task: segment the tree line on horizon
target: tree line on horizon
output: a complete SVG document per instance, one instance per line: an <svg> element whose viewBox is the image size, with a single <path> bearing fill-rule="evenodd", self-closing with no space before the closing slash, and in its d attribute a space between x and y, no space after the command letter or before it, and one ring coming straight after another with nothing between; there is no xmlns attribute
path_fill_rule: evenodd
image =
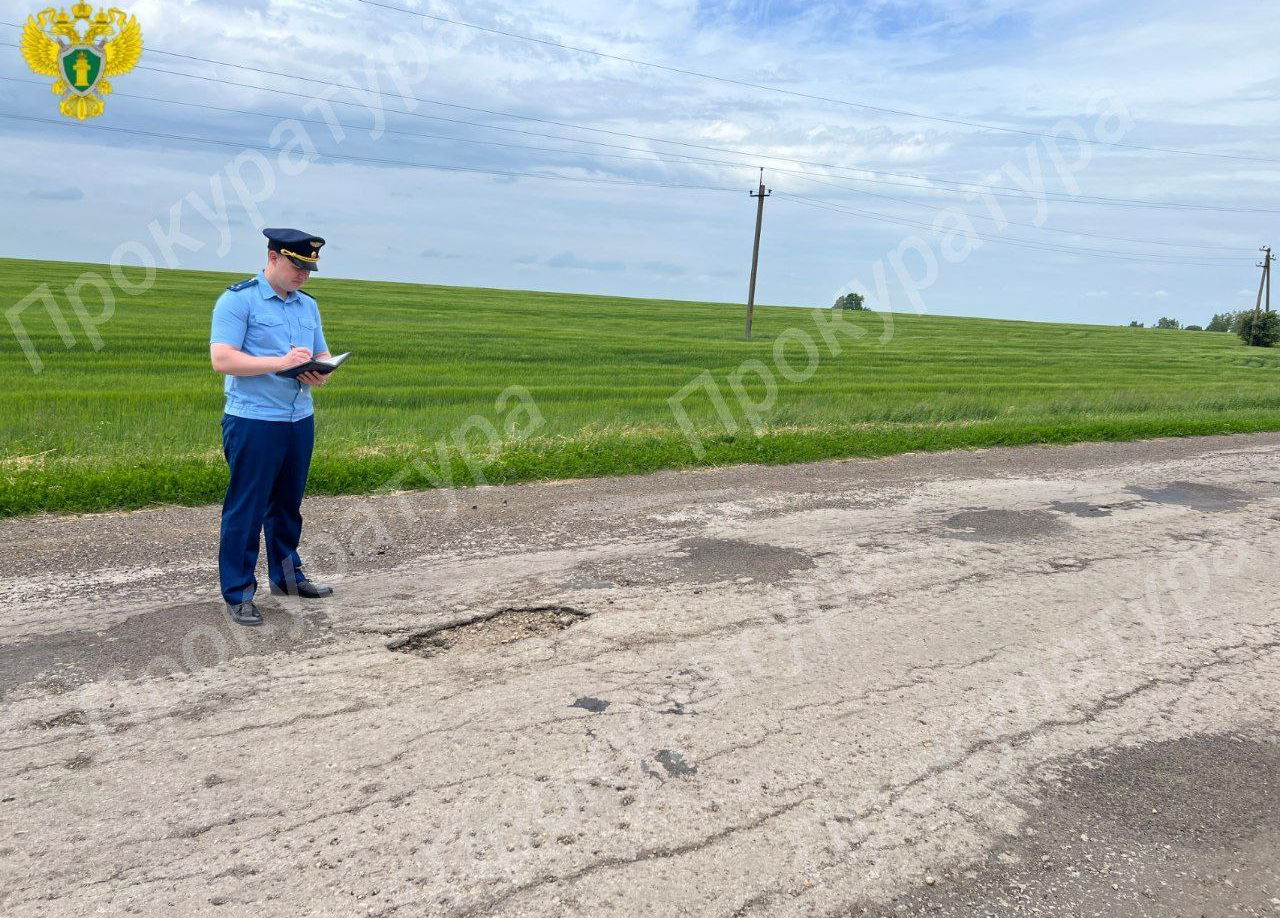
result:
<svg viewBox="0 0 1280 918"><path fill-rule="evenodd" d="M1205 327L1193 324L1183 325L1177 318L1161 317L1150 327L1160 329L1235 333L1248 346L1271 347L1280 342L1280 313L1250 309L1216 313ZM1127 323L1130 328L1145 328L1145 324L1137 320Z"/></svg>
<svg viewBox="0 0 1280 918"><path fill-rule="evenodd" d="M1235 333L1246 344L1251 346L1270 347L1280 343L1280 313L1256 310L1241 310L1216 313L1206 326L1191 324L1184 325L1176 318L1161 316L1151 327L1157 329ZM869 310L864 295L855 292L838 296L832 308L859 311ZM1146 328L1145 323L1133 319L1127 326L1133 328Z"/></svg>

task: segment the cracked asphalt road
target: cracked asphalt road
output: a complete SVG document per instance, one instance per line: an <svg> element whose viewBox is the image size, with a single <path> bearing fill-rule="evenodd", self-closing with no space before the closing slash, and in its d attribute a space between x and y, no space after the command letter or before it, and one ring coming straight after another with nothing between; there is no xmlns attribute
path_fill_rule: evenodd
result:
<svg viewBox="0 0 1280 918"><path fill-rule="evenodd" d="M0 915L331 916L1031 916L1280 915L1280 434L998 450L356 498L308 499L307 568L339 589L332 601L269 607L264 629L230 626L216 600L216 507L0 522Z"/></svg>

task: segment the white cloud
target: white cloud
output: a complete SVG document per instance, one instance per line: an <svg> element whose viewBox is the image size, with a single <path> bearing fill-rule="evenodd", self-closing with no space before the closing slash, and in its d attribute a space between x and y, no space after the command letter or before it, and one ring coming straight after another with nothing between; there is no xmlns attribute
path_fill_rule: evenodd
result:
<svg viewBox="0 0 1280 918"><path fill-rule="evenodd" d="M312 125L320 148L351 155L517 171L742 188L734 194L493 178L357 163L315 165L281 185L265 208L272 222L295 220L331 239L326 255L340 275L406 279L736 300L744 296L754 210L746 195L761 157L668 146L618 135L643 135L849 166L982 181L1012 157L1026 169L1027 138L751 90L505 39L384 10L302 0L134 0L149 47L343 82L396 55L395 36L410 35L429 50L418 97L615 131L596 134L416 102L416 113L746 163L745 168L593 158L393 135L371 141L366 110L334 106L353 128L340 146ZM1119 91L1137 121L1126 142L1261 153L1280 148L1275 109L1280 22L1234 0L1214 4L1059 0L963 0L785 3L756 0L538 0L522 6L478 0L432 3L431 12L619 54L878 106L1040 130L1085 111L1094 93ZM776 195L767 206L759 295L764 302L825 303L855 275L873 286L873 263L919 230L881 221L866 211L929 224L935 207L963 204L982 233L1104 250L1174 254L1180 249L1096 237L1232 246L1252 257L1273 216L1052 204L1045 225L1074 235L982 222L981 215L1032 223L1034 207L1000 198L997 211L959 196L841 178L848 189L817 185L772 169L771 188L835 201L864 215L810 209ZM12 155L0 162L0 253L103 260L124 239L149 239L148 227L237 151L126 137L0 120L0 138ZM1231 269L1097 258L1008 247L992 242L961 264L944 263L925 303L960 313L1113 321L1109 290L1144 290L1139 296L1212 304L1224 285L1257 280L1251 257ZM1280 171L1264 165L1093 148L1078 179L1085 194L1263 206L1280 192ZM116 80L103 125L265 143L274 121L123 98L130 93L306 117L297 98L140 70ZM389 113L391 129L565 149L577 144ZM255 269L260 238L238 211L232 252L220 259L210 245L183 264L228 270ZM46 188L48 175L82 175L88 163L95 177L73 222ZM0 85L4 108L48 118L51 95L39 86ZM195 70L264 87L281 85L277 78L183 62L152 53L148 66ZM386 258L386 238L411 238L420 258ZM30 78L15 54L0 75ZM915 185L916 181L868 174L863 177Z"/></svg>

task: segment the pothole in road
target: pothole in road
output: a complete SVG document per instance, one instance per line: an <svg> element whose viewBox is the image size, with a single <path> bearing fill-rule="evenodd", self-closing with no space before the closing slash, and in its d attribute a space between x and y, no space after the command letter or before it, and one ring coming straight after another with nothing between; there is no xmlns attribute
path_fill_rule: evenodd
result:
<svg viewBox="0 0 1280 918"><path fill-rule="evenodd" d="M389 650L425 657L430 657L447 652L465 651L498 646L533 637L544 636L563 631L589 618L591 614L568 606L548 605L544 606L504 608L440 627L410 634L393 640L386 645Z"/></svg>

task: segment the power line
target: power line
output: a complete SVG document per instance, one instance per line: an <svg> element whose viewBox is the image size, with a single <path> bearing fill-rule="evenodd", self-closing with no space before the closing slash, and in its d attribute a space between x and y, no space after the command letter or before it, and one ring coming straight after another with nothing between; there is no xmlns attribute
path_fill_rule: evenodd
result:
<svg viewBox="0 0 1280 918"><path fill-rule="evenodd" d="M591 184L713 191L740 194L742 189L717 186L676 183L649 182L630 180L576 177L550 174L488 169L320 152L303 154L325 159L488 175L562 181ZM279 154L278 148L238 141L215 139L115 127L105 125L74 122L64 119L47 119L0 111L0 117L16 120L56 125L76 129L102 131L178 141L255 150Z"/></svg>
<svg viewBox="0 0 1280 918"><path fill-rule="evenodd" d="M323 159L498 176L542 179L594 184L740 193L740 189L718 186L590 178L458 166L320 152L306 154ZM63 119L50 119L0 112L0 117L23 121L56 125L74 129L100 131L176 141L279 153L275 147L234 141L74 122ZM1099 254L1092 250L1075 247L1042 245L1034 242L1010 240L978 234L973 235L993 241L1069 254L1093 255L1131 260L1160 260L1171 256L1128 254ZM788 193L778 193L783 197L813 206L869 217L885 222L931 229L928 225L899 219L872 212L854 210ZM1167 264L1195 264L1190 262L1160 261Z"/></svg>
<svg viewBox="0 0 1280 918"><path fill-rule="evenodd" d="M399 136L415 137L524 150L548 154L610 158L641 162L689 165L706 163L739 168L758 168L749 163L741 163L655 151L634 151L648 155L632 156L575 150L563 150L520 144L514 144L384 128L385 132ZM1237 247L1193 244L1112 236L1085 231L1061 229L1005 219L1004 224L1063 234L1138 244L1231 251L1238 251ZM116 92L113 96L218 112L268 118L281 118L280 114L247 109L231 108L200 103L127 93ZM881 194L825 180L799 170L776 170L810 182L932 210L931 204ZM321 119L312 119L290 116L291 120L301 123L357 130L357 126L336 120L332 122ZM39 81L0 76L0 80L43 86ZM1000 224L999 220L979 214L966 213L966 217ZM575 141L550 135L538 135L575 142L594 143L589 141ZM671 156L680 156L677 160L664 159Z"/></svg>
<svg viewBox="0 0 1280 918"><path fill-rule="evenodd" d="M1059 254L1127 261L1172 267L1201 267L1238 268L1238 265L1215 262L1179 261L1164 261L1154 260L1138 255L1111 254L1076 250L1068 248L1037 244L1028 241L1014 240L974 233L973 236L991 242ZM869 218L883 223L929 229L927 225L905 221L870 212L852 210L816 201L799 199L795 196L779 192L781 198L800 205Z"/></svg>
<svg viewBox="0 0 1280 918"><path fill-rule="evenodd" d="M1127 237L1119 237L1080 230L1056 228L1007 219L1002 221L993 217L965 212L966 218L1035 229L1040 231L1129 243L1155 245L1180 248L1202 249L1220 251L1240 251L1239 246L1206 245L1142 239ZM826 180L810 175L799 173L792 173L802 180L834 188L844 189L859 194L932 210L932 205L922 202L882 194Z"/></svg>
<svg viewBox="0 0 1280 918"><path fill-rule="evenodd" d="M385 129L388 133L448 140L459 142L525 149L542 153L548 153L649 161L667 161L663 157L677 156L682 158L673 161L681 164L706 163L740 168L751 167L750 163L738 163L701 157L694 157L687 154L673 154L666 151L641 151L634 148L537 132L523 131L517 132L573 143L603 146L648 154L640 156L624 156L574 150L559 150L530 146L417 133ZM454 171L551 179L625 185L634 184L676 188L699 188L726 191L733 190L711 186L668 183L637 182L624 180L580 179L564 176L553 176L544 174L494 170L483 170L437 164L347 156L339 154L318 154L327 158L438 169ZM510 113L469 107L432 100L423 100L433 104L442 105L504 117L509 117L583 130L617 135L647 141L695 147L699 145L653 137L610 131L562 122L533 118ZM1270 213L1275 211L1231 208L1215 208L1202 205L1187 205L1174 202L1156 202L1125 199L1096 198L1088 196L1069 196L1061 193L1044 191L1040 194L1062 197L1073 203L1101 203L1131 206L1170 207ZM1184 248L1199 248L1229 250L1229 247L1174 243L1161 241L1132 239L1124 237L1115 237L1081 231L1076 232L1010 221L1005 221L1013 224L1047 231L1088 236L1115 241L1168 246ZM953 182L920 176L915 176L821 163L812 163L825 168L835 168L850 171L866 171L875 174L901 175L931 182L943 182L964 186L1013 191L1015 195L1001 195L1023 198L1032 196L1019 189L1012 189L1005 186L983 185L979 183ZM822 180L804 171L780 169L774 170L794 175L804 180L870 195L910 205L929 208L929 204L897 198ZM132 96L128 94L118 94L149 101L184 105L216 111L266 117L279 117L264 113L241 109L236 109L143 96ZM194 56L151 49L155 53L201 62L247 70L265 75L286 76L280 72ZM414 112L406 112L394 109L384 109L390 112L458 123L494 130L512 131L516 129L452 119L443 119ZM252 85L176 71L143 67L158 72L256 89L261 88ZM197 138L140 131L133 131L136 135L158 137L200 143L217 143L206 138ZM358 91L367 91L353 85L303 77L310 82ZM704 149L733 153L746 156L756 156L761 154L714 147L700 147ZM1069 250L1087 254L1091 251L1082 247L1062 247L1063 252ZM809 164L803 160L794 160L763 154L764 158L775 158L783 161ZM293 119L303 122L317 124L329 124L317 119ZM884 215L873 215L869 212L849 211L888 220ZM875 182L875 180L858 177L849 177L852 181ZM900 183L880 182L880 184L903 184L903 187L919 188L919 186ZM999 237L987 237L994 241L1013 242ZM1171 258L1180 256L1165 256L1152 254L1151 258ZM337 100L326 100L348 105L358 104ZM15 82L36 82L2 77ZM992 218L977 215L976 219L987 219L998 222ZM1226 256L1202 256L1193 257L1209 258ZM307 97L299 93L288 93L300 97ZM900 221L905 225L923 225ZM950 191L950 189L931 189L926 190ZM22 120L42 121L46 119L24 119ZM1103 254L1094 249L1091 254ZM233 144L244 147L253 145ZM804 196L791 196L799 199ZM352 125L340 125L348 128Z"/></svg>
<svg viewBox="0 0 1280 918"><path fill-rule="evenodd" d="M713 164L752 169L759 168L751 163L737 163L662 151L646 151L619 145L605 145L613 148L631 150L642 155L609 154L592 151L562 149L459 137L449 135L407 131L383 127L383 133L401 136L452 141L458 143L499 147L545 153L602 158L613 158L639 162L685 164ZM294 121L299 123L342 128L350 130L363 130L367 128L338 120L314 119L278 113L219 106L188 101L114 91L111 98L124 98L192 108L223 113ZM48 85L37 80L0 76L0 80L38 86ZM596 144L591 141L582 141L534 132L523 132L537 136L577 143ZM346 105L360 105L340 100L328 100ZM460 122L481 127L486 126L475 122ZM668 159L664 157L681 157L678 159Z"/></svg>
<svg viewBox="0 0 1280 918"><path fill-rule="evenodd" d="M436 99L414 97L416 101L465 111L648 142L665 144L712 152L752 157L762 157L797 165L876 174L1006 193L995 196L1035 197L1024 189L964 181L941 180L915 174L890 172L771 155L607 129L514 113L468 106ZM1041 194L1066 200L1134 206L1258 213L1280 213L1263 209L1222 207L1129 199L1075 195L1045 190ZM149 48L151 53L253 72L263 75L302 80L336 88L368 93L368 89L352 84L290 74L252 66ZM138 68L174 75L207 80L212 78L143 65ZM913 188L919 186L858 177L851 177L859 181ZM413 116L419 114L398 109L383 109L389 112ZM231 81L222 81L248 88L263 88ZM505 130L504 128L481 124L476 126Z"/></svg>
<svg viewBox="0 0 1280 918"><path fill-rule="evenodd" d="M466 111L637 140L823 168L909 178L925 182L959 186L955 189L935 188L923 189L917 184L847 176L849 180L923 190L977 193L970 189L980 189L991 196L1018 199L1035 199L1042 196L1068 203L1239 213L1278 214L1280 210L1232 207L1079 195L1049 191L1031 192L1013 187L944 179L783 157L752 151L745 151L606 129L429 99L415 98L415 101ZM148 48L149 52L271 76L281 77L364 93L371 91L357 85L294 75L262 68ZM551 138L571 142L614 147L609 144L431 115L381 106L382 112ZM265 87L230 80L139 64L136 69L258 90ZM270 92L310 99L315 96L273 88ZM359 104L336 99L324 100L349 105ZM0 46L19 47L12 43L0 42ZM617 148L635 150L631 146ZM776 171L788 171L771 166Z"/></svg>
<svg viewBox="0 0 1280 918"><path fill-rule="evenodd" d="M835 176L847 180L927 191L961 194L971 197L980 194L1000 198L1022 200L1051 199L1056 203L1095 204L1104 206L1137 207L1234 213L1253 213L1274 214L1280 211L1262 208L1246 208L1118 198L1073 194L1043 190L1032 192L1010 187L931 178L924 176L903 176L919 178L931 185L852 176ZM876 174L895 174L860 169L856 167L837 167L849 171L867 171ZM955 188L935 187L933 183L960 186ZM791 170L770 167L775 171L787 172Z"/></svg>
<svg viewBox="0 0 1280 918"><path fill-rule="evenodd" d="M1179 261L1165 260L1175 257L1142 253L1116 253L1039 243L1025 240L1016 240L980 233L970 233L973 237L996 243L1040 250L1054 253L1139 262L1169 266L1188 266L1230 268L1238 268L1238 265L1213 262ZM843 207L819 200L777 191L778 197L801 205L834 211L869 218L880 222L930 230L934 229L931 225L897 218L875 212Z"/></svg>
<svg viewBox="0 0 1280 918"><path fill-rule="evenodd" d="M864 110L999 132L1046 138L1059 137L1049 132L1025 130L969 120L940 117L907 110L893 109L854 101L811 94L769 85L740 80L608 53L476 24L397 6L375 0L355 0L367 5L478 31L597 57L733 85ZM1139 151L1280 164L1280 159L1140 145L1079 138L1072 138L1093 145L1131 149Z"/></svg>

